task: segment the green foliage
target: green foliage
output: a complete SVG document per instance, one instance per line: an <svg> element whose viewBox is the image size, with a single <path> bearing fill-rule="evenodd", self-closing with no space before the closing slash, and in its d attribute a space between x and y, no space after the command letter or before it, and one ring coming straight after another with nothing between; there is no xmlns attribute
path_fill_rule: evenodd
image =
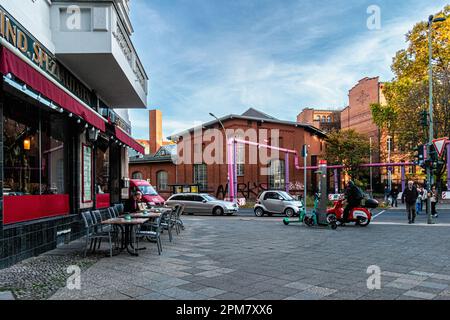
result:
<svg viewBox="0 0 450 320"><path fill-rule="evenodd" d="M329 163L336 164L344 164L344 171L353 179L358 179L361 172L358 167L363 163L369 162L370 152L370 143L368 137L353 130L343 130L331 132L326 139L327 143L326 158Z"/></svg>
<svg viewBox="0 0 450 320"><path fill-rule="evenodd" d="M372 113L375 123L381 128L389 129L389 134L396 134L397 142L402 148L411 145L415 145L426 140L427 132L420 124L420 112L429 108L429 72L428 29L428 21L418 22L406 35L407 48L398 52L394 58L391 68L395 76L391 82L386 83L383 91L387 101L385 105L372 105ZM433 24L432 35L433 55L434 115L436 136L445 136L450 134L450 18L450 5L447 5L442 11L434 16L438 17L447 16L447 21Z"/></svg>

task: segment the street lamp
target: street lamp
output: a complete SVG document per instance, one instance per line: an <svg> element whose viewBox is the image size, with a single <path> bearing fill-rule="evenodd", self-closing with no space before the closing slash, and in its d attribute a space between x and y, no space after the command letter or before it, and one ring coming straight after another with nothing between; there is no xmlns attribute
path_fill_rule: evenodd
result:
<svg viewBox="0 0 450 320"><path fill-rule="evenodd" d="M433 23L437 23L442 22L446 20L446 18L436 18L430 14L428 22L428 30L429 52L429 116L430 120L429 127L429 139L428 144L430 147L433 145L434 135L434 127L433 104L433 69L432 62L433 58L432 37L432 29ZM429 192L433 183L432 171L430 166L427 166L427 186ZM427 202L427 208L428 224L433 224L431 209L431 199L432 198L428 197Z"/></svg>

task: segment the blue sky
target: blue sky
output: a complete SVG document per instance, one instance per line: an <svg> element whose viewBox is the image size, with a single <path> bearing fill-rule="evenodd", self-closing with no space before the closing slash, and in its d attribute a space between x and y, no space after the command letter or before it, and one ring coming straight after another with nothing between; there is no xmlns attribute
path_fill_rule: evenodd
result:
<svg viewBox="0 0 450 320"><path fill-rule="evenodd" d="M325 108L342 108L348 104L348 91L358 80L367 76L380 76L382 81L390 80L392 76L390 65L395 52L405 47L405 34L417 22L442 9L447 1L431 0L329 0L323 1L303 0L131 0L132 20L135 31L133 40L150 78L148 108L162 110L165 137L211 119L209 111L221 116L233 113L240 114L250 107L254 107L281 119L295 121L297 115L304 107ZM143 110L130 110L134 138L148 139L148 112ZM377 5L381 10L381 30L371 30L367 29L367 7Z"/></svg>

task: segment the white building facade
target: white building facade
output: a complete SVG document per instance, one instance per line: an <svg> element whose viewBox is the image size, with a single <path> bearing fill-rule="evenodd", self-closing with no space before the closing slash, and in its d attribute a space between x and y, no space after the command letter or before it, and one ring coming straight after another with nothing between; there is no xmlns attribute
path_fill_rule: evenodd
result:
<svg viewBox="0 0 450 320"><path fill-rule="evenodd" d="M0 141L0 174L3 181L0 194L0 269L23 259L53 249L60 243L76 239L82 229L80 213L87 210L102 210L128 200L128 150L144 153L144 148L131 137L131 125L128 115L129 108L146 108L148 89L148 77L131 40L133 30L130 18L130 0L69 1L63 0L0 0L0 113L2 135Z"/></svg>

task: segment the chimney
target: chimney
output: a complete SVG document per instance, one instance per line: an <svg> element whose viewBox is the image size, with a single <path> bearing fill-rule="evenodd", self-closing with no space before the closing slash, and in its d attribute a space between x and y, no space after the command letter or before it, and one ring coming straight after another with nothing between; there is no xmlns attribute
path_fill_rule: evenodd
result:
<svg viewBox="0 0 450 320"><path fill-rule="evenodd" d="M162 120L162 112L159 110L152 110L149 112L150 140L149 142L150 146L150 154L153 155L160 149L163 143Z"/></svg>

